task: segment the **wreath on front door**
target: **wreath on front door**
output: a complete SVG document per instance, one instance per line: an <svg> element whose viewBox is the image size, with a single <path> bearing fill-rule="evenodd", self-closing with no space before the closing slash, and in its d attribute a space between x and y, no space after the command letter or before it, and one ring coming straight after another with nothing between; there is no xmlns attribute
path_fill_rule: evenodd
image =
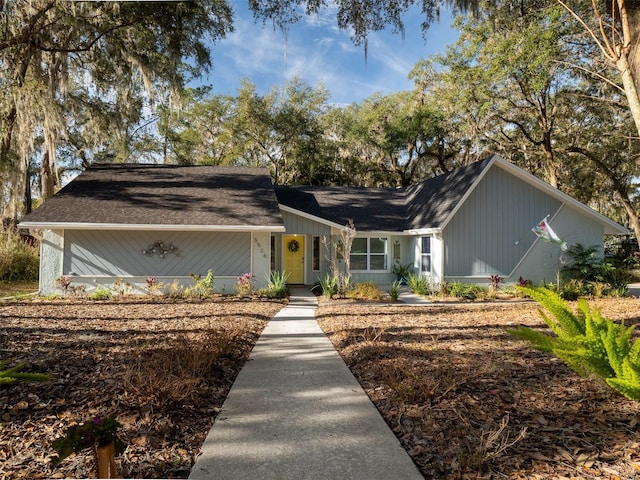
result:
<svg viewBox="0 0 640 480"><path fill-rule="evenodd" d="M287 247L290 252L296 252L299 250L300 246L297 240L293 239L294 240L289 241Z"/></svg>

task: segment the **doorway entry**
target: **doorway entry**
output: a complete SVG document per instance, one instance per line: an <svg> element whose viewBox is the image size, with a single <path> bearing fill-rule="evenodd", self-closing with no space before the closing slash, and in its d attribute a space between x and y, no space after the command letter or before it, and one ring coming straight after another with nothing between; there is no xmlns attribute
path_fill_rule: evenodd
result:
<svg viewBox="0 0 640 480"><path fill-rule="evenodd" d="M283 235L283 270L289 275L287 281L289 284L304 284L304 265L305 237L300 235Z"/></svg>

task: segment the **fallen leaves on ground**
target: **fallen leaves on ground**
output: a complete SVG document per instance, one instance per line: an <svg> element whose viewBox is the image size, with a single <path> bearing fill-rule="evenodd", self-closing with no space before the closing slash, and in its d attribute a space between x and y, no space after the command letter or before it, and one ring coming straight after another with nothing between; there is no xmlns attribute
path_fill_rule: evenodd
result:
<svg viewBox="0 0 640 480"><path fill-rule="evenodd" d="M67 458L58 467L51 466L55 454L50 444L71 425L113 414L122 425L120 436L127 448L116 460L121 477L168 478L186 477L213 422L238 372L267 322L283 306L282 302L215 297L208 301L128 300L103 302L71 301L0 303L0 358L29 364L25 371L47 373L52 377L49 383L19 383L0 387L0 479L39 478L87 478L95 475L95 463L91 451L85 451ZM186 366L204 375L191 377Z"/></svg>
<svg viewBox="0 0 640 480"><path fill-rule="evenodd" d="M552 355L533 350L525 343L507 334L504 329L522 325L546 328L534 303L505 302L423 306L332 305L324 302L317 311L319 322L379 410L427 479L640 479L640 402L629 401L596 380L581 378ZM608 318L626 321L627 325L640 323L640 299L626 298L593 301Z"/></svg>

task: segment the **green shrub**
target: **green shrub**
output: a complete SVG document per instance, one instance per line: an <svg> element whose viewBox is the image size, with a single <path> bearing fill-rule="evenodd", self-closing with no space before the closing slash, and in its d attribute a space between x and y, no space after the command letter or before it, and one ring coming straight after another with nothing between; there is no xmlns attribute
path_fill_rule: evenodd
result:
<svg viewBox="0 0 640 480"><path fill-rule="evenodd" d="M449 291L450 295L459 298L470 300L474 300L484 296L486 292L484 288L479 285L459 282L454 282L449 285Z"/></svg>
<svg viewBox="0 0 640 480"><path fill-rule="evenodd" d="M90 301L91 300L99 300L97 301L105 300L109 300L113 298L113 294L112 293L109 289L102 286L98 286L89 296Z"/></svg>
<svg viewBox="0 0 640 480"><path fill-rule="evenodd" d="M535 349L554 354L582 376L596 375L604 380L609 386L629 399L640 400L640 340L630 341L635 326L625 327L623 323L617 323L603 317L598 309L591 309L585 299L578 300L577 313L573 312L568 305L558 294L543 288L519 288L539 303L550 315L540 309L541 316L555 335L548 335L524 326L507 331L516 336L530 342Z"/></svg>
<svg viewBox="0 0 640 480"><path fill-rule="evenodd" d="M194 281L194 285L184 289L184 295L188 297L203 297L205 298L211 296L214 292L215 284L213 272L210 268L204 277L197 275L192 274L191 276L193 281Z"/></svg>
<svg viewBox="0 0 640 480"><path fill-rule="evenodd" d="M561 273L564 279L568 280L572 279L586 281L594 281L599 280L603 262L599 254L597 246L584 247L581 243L576 243L569 248L567 253L570 258L569 263L561 269Z"/></svg>
<svg viewBox="0 0 640 480"><path fill-rule="evenodd" d="M560 295L563 299L568 300L576 300L581 297L590 296L593 290L592 283L581 280L576 279L572 279L567 282L562 284L560 288Z"/></svg>
<svg viewBox="0 0 640 480"><path fill-rule="evenodd" d="M428 277L424 275L417 273L409 273L406 279L409 287L413 292L419 295L426 295L430 294L429 281Z"/></svg>
<svg viewBox="0 0 640 480"><path fill-rule="evenodd" d="M394 301L398 301L400 293L400 288L402 284L403 283L399 280L395 280L397 281L392 282L389 289L389 294L390 298Z"/></svg>
<svg viewBox="0 0 640 480"><path fill-rule="evenodd" d="M39 251L37 246L33 246L23 241L18 233L14 231L5 229L0 231L0 281L13 282L34 282L38 280L39 272Z"/></svg>
<svg viewBox="0 0 640 480"><path fill-rule="evenodd" d="M277 299L285 298L288 294L289 290L286 282L289 276L288 273L277 271L266 274L267 286L261 293L266 296L270 298L279 298Z"/></svg>
<svg viewBox="0 0 640 480"><path fill-rule="evenodd" d="M398 280L402 283L406 283L408 277L413 271L413 265L414 264L410 263L403 265L397 261L392 267L392 273L397 276L397 280Z"/></svg>
<svg viewBox="0 0 640 480"><path fill-rule="evenodd" d="M168 291L165 292L165 296L171 299L184 299L186 296L191 295L193 290L187 293L187 289L183 285L182 286L178 280L174 280L168 287ZM190 289L192 289L195 287L191 286ZM195 297L195 292L193 294Z"/></svg>
<svg viewBox="0 0 640 480"><path fill-rule="evenodd" d="M321 292L321 295L328 299L330 299L337 295L339 290L338 286L339 282L339 278L335 275L327 274L324 276L319 278L316 284L312 288L312 290Z"/></svg>
<svg viewBox="0 0 640 480"><path fill-rule="evenodd" d="M236 293L241 296L249 296L253 294L254 290L254 285L253 281L254 277L252 273L248 272L238 277L238 281L235 285Z"/></svg>
<svg viewBox="0 0 640 480"><path fill-rule="evenodd" d="M347 295L349 298L361 300L381 300L383 296L379 288L372 282L362 282L356 284L352 289L347 292Z"/></svg>

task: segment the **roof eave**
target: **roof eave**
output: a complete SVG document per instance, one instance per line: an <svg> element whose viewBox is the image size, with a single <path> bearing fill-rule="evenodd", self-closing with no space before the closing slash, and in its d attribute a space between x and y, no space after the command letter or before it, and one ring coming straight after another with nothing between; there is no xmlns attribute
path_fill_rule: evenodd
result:
<svg viewBox="0 0 640 480"><path fill-rule="evenodd" d="M331 221L308 213L280 203L280 209L285 212L291 213L302 217L325 225L335 229L344 230L349 230L349 227L346 225L341 225L337 223Z"/></svg>
<svg viewBox="0 0 640 480"><path fill-rule="evenodd" d="M284 232L286 228L282 225L186 225L164 224L129 224L97 223L61 222L20 222L18 228L33 229L66 230L105 230L164 231L212 231L235 232L257 232L261 231L278 232Z"/></svg>
<svg viewBox="0 0 640 480"><path fill-rule="evenodd" d="M436 227L432 227L434 228L424 228L414 229L404 230L406 231L402 232L408 235L437 235L441 233L442 232L442 228Z"/></svg>

